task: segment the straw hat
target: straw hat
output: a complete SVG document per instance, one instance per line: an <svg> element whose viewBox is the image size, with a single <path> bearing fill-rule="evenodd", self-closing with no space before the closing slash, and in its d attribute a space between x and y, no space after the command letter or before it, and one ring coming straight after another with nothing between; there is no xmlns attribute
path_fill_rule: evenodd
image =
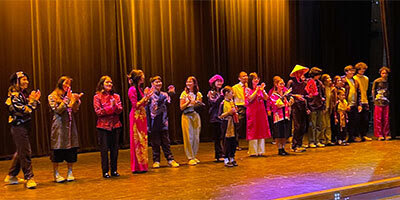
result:
<svg viewBox="0 0 400 200"><path fill-rule="evenodd" d="M299 71L303 71L303 74L307 73L309 70L309 68L299 65L296 65L290 74L290 77L294 77L293 73L294 75L294 73Z"/></svg>

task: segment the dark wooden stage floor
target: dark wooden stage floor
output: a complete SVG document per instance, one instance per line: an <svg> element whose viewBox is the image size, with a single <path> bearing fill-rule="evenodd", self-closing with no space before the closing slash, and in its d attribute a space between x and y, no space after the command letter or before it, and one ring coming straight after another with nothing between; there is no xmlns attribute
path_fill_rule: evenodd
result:
<svg viewBox="0 0 400 200"><path fill-rule="evenodd" d="M146 174L131 174L129 167L129 150L121 150L119 160L119 171L122 177L109 179L101 178L100 161L99 152L79 154L78 162L75 167L74 174L77 180L73 182L59 184L53 183L52 172L52 166L48 157L34 158L33 163L35 179L39 184L36 190L27 190L21 185L7 185L3 184L0 190L0 198L17 199L272 199L361 183L393 177L400 176L400 140L378 142L377 141L358 143L345 147L330 147L311 149L301 154L294 154L284 157L278 156L275 146L266 144L267 157L249 158L246 151L237 152L238 167L232 168L225 168L223 163L213 163L213 143L201 143L199 153L200 164L196 166L187 166L182 145L173 146L172 150L178 162L182 164L180 168L172 168L166 167L166 161L162 157L162 169L152 169ZM6 176L11 161L0 161L1 179ZM66 176L66 166L62 165L61 169L62 175ZM244 146L247 141L242 141Z"/></svg>

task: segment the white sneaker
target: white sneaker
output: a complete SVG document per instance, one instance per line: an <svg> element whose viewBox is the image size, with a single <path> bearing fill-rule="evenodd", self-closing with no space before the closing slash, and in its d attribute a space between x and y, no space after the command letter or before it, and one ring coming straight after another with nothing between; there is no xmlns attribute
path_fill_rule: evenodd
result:
<svg viewBox="0 0 400 200"><path fill-rule="evenodd" d="M67 176L67 181L70 182L75 180L75 179L72 172L69 172Z"/></svg>
<svg viewBox="0 0 400 200"><path fill-rule="evenodd" d="M61 183L66 181L64 177L63 177L58 174L56 175L55 175L54 179L56 183Z"/></svg>
<svg viewBox="0 0 400 200"><path fill-rule="evenodd" d="M318 143L317 146L320 147L325 147L325 145L320 143Z"/></svg>
<svg viewBox="0 0 400 200"><path fill-rule="evenodd" d="M173 167L174 168L181 166L174 160L169 160L171 161L168 161L169 166Z"/></svg>
<svg viewBox="0 0 400 200"><path fill-rule="evenodd" d="M193 166L198 164L197 163L194 159L193 159L189 161L188 164Z"/></svg>
<svg viewBox="0 0 400 200"><path fill-rule="evenodd" d="M19 182L18 183L19 179L15 176L10 176L8 174L4 180L5 183L7 183L11 185L18 184Z"/></svg>
<svg viewBox="0 0 400 200"><path fill-rule="evenodd" d="M27 179L26 187L29 189L33 189L37 187L37 183L35 182L33 178L32 178L28 180Z"/></svg>
<svg viewBox="0 0 400 200"><path fill-rule="evenodd" d="M308 146L311 148L316 148L317 146L313 143Z"/></svg>
<svg viewBox="0 0 400 200"><path fill-rule="evenodd" d="M160 163L158 162L154 162L152 167L155 168L160 168Z"/></svg>
<svg viewBox="0 0 400 200"><path fill-rule="evenodd" d="M200 163L200 162L201 161L196 158L194 159L197 164Z"/></svg>
<svg viewBox="0 0 400 200"><path fill-rule="evenodd" d="M365 136L362 138L366 141L372 141L372 138Z"/></svg>

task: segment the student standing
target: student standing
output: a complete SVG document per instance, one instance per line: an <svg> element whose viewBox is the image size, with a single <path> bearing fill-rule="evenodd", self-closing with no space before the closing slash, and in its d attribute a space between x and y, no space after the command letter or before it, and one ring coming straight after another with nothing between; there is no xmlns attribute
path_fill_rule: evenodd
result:
<svg viewBox="0 0 400 200"><path fill-rule="evenodd" d="M180 109L183 111L181 121L182 130L184 142L184 147L186 155L188 159L188 164L193 166L201 162L196 158L199 146L200 135L201 125L201 120L199 114L193 109L197 106L204 105L202 102L202 95L199 91L198 83L196 78L194 76L190 76L186 81L186 86L184 90L180 96Z"/></svg>
<svg viewBox="0 0 400 200"><path fill-rule="evenodd" d="M249 151L250 156L262 156L265 152L265 139L270 137L271 135L265 106L264 101L267 101L269 97L265 90L265 82L258 86L259 80L258 75L254 72L249 75L249 80L248 87L245 91L246 108L247 128L247 139L249 142Z"/></svg>
<svg viewBox="0 0 400 200"><path fill-rule="evenodd" d="M153 93L150 97L149 102L146 107L147 125L151 141L153 156L153 168L160 168L160 146L161 146L169 166L174 167L179 167L179 164L175 161L172 153L170 147L170 143L168 129L168 121L167 106L171 101L171 95L175 94L175 88L172 84L168 88L168 92L161 92L162 84L162 80L160 76L153 76L150 80L152 87Z"/></svg>
<svg viewBox="0 0 400 200"><path fill-rule="evenodd" d="M122 126L120 121L119 116L123 110L122 104L120 98L118 94L114 92L112 79L108 76L102 76L97 85L96 91L96 95L94 96L93 103L95 112L98 117L97 123L96 127L98 132L98 142L101 154L101 158L102 174L104 178L110 178L109 168L111 165L111 176L117 177L120 175L117 171L118 152L119 146L119 137L121 132ZM110 160L108 157L108 149L110 149Z"/></svg>
<svg viewBox="0 0 400 200"><path fill-rule="evenodd" d="M49 105L53 113L51 132L51 150L52 150L50 158L53 163L54 178L55 182L60 183L66 181L74 181L75 179L72 172L74 163L77 162L77 151L79 147L78 133L76 125L74 113L78 111L81 103L80 98L84 95L82 94L72 93L71 85L73 79L67 76L61 76L58 81L55 89L48 97ZM66 160L68 168L67 179L65 179L59 174L58 165Z"/></svg>
<svg viewBox="0 0 400 200"><path fill-rule="evenodd" d="M389 107L390 109L389 91L388 74L390 73L390 69L386 67L382 67L379 71L381 77L377 79L373 82L372 91L372 96L373 94L375 108L374 109L374 133L378 140L390 140L391 138L390 134L389 119Z"/></svg>
<svg viewBox="0 0 400 200"><path fill-rule="evenodd" d="M210 121L214 138L214 142L215 158L217 162L223 161L224 156L222 147L223 147L224 136L221 132L221 121L218 116L219 107L224 98L224 97L221 93L221 89L224 82L224 79L219 75L217 74L210 78L209 83L211 87L211 89L207 94L209 106Z"/></svg>
<svg viewBox="0 0 400 200"><path fill-rule="evenodd" d="M20 180L17 176L22 168L24 175L24 179L27 180L26 185L28 189L36 188L37 185L33 178L34 176L32 168L31 153L31 148L29 138L29 134L31 131L31 116L33 111L38 107L41 94L39 90L33 91L29 94L27 91L29 84L29 79L27 74L21 71L11 75L10 80L11 85L8 90L8 97L6 101L6 105L9 111L9 122L11 126L11 134L16 147L16 151L13 157L11 166L9 172L4 181L9 184L18 184Z"/></svg>

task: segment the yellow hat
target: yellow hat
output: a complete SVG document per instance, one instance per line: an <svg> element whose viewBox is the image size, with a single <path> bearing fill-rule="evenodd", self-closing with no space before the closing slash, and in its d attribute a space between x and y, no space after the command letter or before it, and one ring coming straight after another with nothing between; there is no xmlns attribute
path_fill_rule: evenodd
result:
<svg viewBox="0 0 400 200"><path fill-rule="evenodd" d="M290 77L294 77L294 76L293 74L298 71L303 71L303 74L307 73L309 70L309 68L299 65L296 65L290 74Z"/></svg>

